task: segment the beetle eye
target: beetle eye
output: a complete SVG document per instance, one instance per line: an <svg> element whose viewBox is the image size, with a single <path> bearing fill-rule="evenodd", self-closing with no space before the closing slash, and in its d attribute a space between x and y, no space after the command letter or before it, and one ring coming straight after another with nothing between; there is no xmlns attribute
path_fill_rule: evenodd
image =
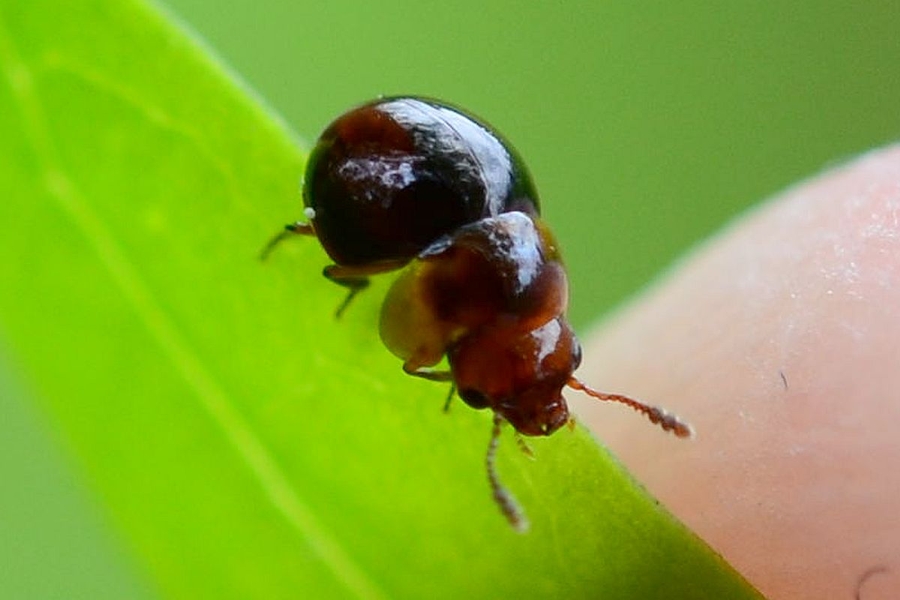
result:
<svg viewBox="0 0 900 600"><path fill-rule="evenodd" d="M459 390L460 397L471 407L477 409L482 409L488 407L489 403L487 397L479 391L472 389L465 389L463 390Z"/></svg>
<svg viewBox="0 0 900 600"><path fill-rule="evenodd" d="M575 339L572 349L572 362L573 370L578 368L580 366L582 359L582 349L579 343Z"/></svg>

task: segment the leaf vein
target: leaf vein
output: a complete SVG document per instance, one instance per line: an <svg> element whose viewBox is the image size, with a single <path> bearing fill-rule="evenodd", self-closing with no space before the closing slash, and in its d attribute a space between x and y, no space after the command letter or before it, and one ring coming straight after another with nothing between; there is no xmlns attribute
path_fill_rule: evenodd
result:
<svg viewBox="0 0 900 600"><path fill-rule="evenodd" d="M61 167L43 114L42 105L34 85L34 73L19 57L4 24L0 18L0 66L19 107L26 136L44 169L43 182L50 194L83 234L127 301L146 324L151 335L197 395L203 407L256 478L265 495L291 526L350 591L360 598L381 598L385 595L317 519L303 501L273 456L231 403L226 392L202 362L160 306L101 219L92 211Z"/></svg>

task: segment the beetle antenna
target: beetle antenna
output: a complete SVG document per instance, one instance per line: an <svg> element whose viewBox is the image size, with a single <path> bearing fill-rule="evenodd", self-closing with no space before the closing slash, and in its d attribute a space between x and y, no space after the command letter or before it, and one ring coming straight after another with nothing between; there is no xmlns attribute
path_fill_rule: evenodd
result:
<svg viewBox="0 0 900 600"><path fill-rule="evenodd" d="M495 413L494 416L492 433L486 457L487 474L494 500L510 524L517 533L524 533L528 531L530 525L523 511L513 496L502 484L497 476L495 463L503 419L499 414Z"/></svg>
<svg viewBox="0 0 900 600"><path fill-rule="evenodd" d="M570 387L583 392L590 396L603 401L610 401L622 403L647 416L652 423L657 424L665 431L671 431L678 437L686 438L693 437L694 431L690 424L682 420L677 416L659 407L653 406L632 398L617 394L610 394L597 391L573 376L566 384Z"/></svg>

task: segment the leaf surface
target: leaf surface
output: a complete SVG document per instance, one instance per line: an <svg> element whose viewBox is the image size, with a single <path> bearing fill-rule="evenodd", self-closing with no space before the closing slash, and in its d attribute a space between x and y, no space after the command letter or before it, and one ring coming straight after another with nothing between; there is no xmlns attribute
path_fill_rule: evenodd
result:
<svg viewBox="0 0 900 600"><path fill-rule="evenodd" d="M529 461L506 434L500 454L500 475L528 512L533 530L520 536L509 528L490 499L483 465L491 417L456 402L447 416L441 412L446 388L407 377L377 339L378 309L387 281L362 295L339 323L330 317L344 292L319 276L328 259L312 239L285 242L266 264L255 255L279 226L301 215L298 188L304 155L300 145L277 118L171 18L140 2L104 0L65 3L0 1L0 219L5 225L0 241L0 333L32 395L52 417L135 555L163 596L187 598L593 597L614 598L759 598L740 577L643 493L582 429L532 442L537 460Z"/></svg>

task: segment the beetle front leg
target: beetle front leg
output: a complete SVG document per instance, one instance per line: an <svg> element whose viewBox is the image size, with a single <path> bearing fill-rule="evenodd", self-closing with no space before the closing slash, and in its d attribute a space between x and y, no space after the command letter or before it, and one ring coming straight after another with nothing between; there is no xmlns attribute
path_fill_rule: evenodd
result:
<svg viewBox="0 0 900 600"><path fill-rule="evenodd" d="M419 366L410 359L403 364L403 369L405 373L431 381L442 382L451 382L450 390L443 408L443 412L449 412L449 407L456 390L455 382L453 382L452 373L448 371L434 370L427 367Z"/></svg>
<svg viewBox="0 0 900 600"><path fill-rule="evenodd" d="M404 372L410 375L433 381L442 382L452 382L452 373L449 371L439 370L435 370L428 367L421 366L411 360L407 360L403 365Z"/></svg>

